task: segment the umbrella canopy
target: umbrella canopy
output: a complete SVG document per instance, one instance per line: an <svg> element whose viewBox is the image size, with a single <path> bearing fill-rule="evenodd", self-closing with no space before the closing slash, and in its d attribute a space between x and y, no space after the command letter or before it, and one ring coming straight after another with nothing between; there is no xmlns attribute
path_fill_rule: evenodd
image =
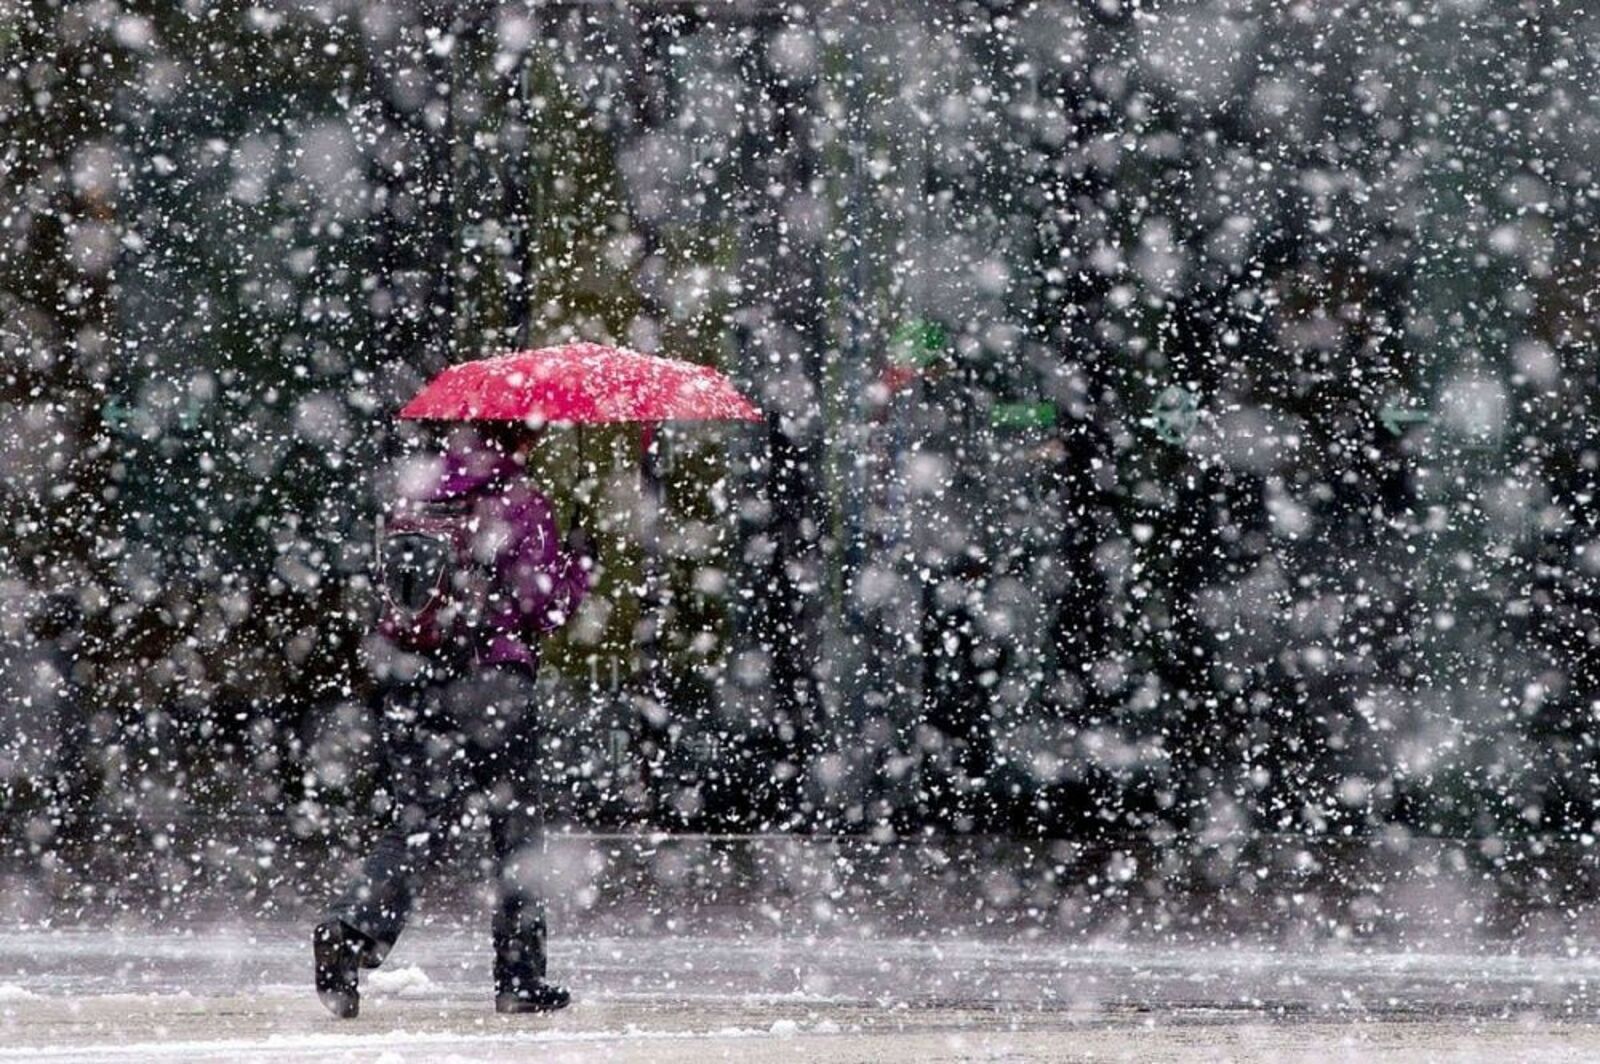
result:
<svg viewBox="0 0 1600 1064"><path fill-rule="evenodd" d="M763 416L722 374L707 366L591 343L572 344L513 353L451 366L434 378L398 414L403 419L514 421L583 424L701 420L760 420Z"/></svg>

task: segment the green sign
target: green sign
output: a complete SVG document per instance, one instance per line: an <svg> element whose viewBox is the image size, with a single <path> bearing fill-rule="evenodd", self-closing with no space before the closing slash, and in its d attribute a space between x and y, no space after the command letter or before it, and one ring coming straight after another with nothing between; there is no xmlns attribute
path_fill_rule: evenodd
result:
<svg viewBox="0 0 1600 1064"><path fill-rule="evenodd" d="M109 432L120 435L131 431L136 412L135 408L128 405L120 398L113 397L105 401L101 409L101 421ZM180 431L192 431L200 425L206 408L203 403L191 396L177 413L176 426Z"/></svg>
<svg viewBox="0 0 1600 1064"><path fill-rule="evenodd" d="M991 426L998 429L1050 428L1054 426L1057 420L1057 408L1053 402L1022 402L996 405L991 412Z"/></svg>
<svg viewBox="0 0 1600 1064"><path fill-rule="evenodd" d="M892 361L898 364L925 367L943 357L948 349L949 342L947 333L943 326L936 322L919 319L903 323L890 338L890 356Z"/></svg>
<svg viewBox="0 0 1600 1064"><path fill-rule="evenodd" d="M1424 410L1402 408L1391 404L1383 407L1379 415L1381 423L1393 435L1398 437L1404 434L1406 424L1424 424L1430 421L1430 414Z"/></svg>

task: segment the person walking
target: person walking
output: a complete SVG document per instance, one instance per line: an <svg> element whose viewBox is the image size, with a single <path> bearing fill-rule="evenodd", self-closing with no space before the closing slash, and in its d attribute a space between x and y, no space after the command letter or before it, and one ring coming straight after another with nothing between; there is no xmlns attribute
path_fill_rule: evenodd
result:
<svg viewBox="0 0 1600 1064"><path fill-rule="evenodd" d="M389 821L354 878L313 933L316 990L323 1004L338 1017L353 1018L359 1013L359 970L379 966L402 932L420 882L459 825L454 813L465 793L477 791L488 811L497 904L493 924L495 1006L504 1013L545 1012L566 1007L571 995L546 979L546 922L535 878L542 829L534 765L537 731L533 705L540 638L566 623L587 591L593 562L577 528L562 544L550 500L528 482L526 463L535 436L518 422L460 427L440 453L402 467L377 538L381 615L367 652L381 691L380 740L389 777Z"/></svg>

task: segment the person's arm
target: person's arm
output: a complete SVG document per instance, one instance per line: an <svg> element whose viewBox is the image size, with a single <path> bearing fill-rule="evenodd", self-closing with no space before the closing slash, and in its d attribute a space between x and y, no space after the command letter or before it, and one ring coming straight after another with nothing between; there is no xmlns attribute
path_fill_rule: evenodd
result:
<svg viewBox="0 0 1600 1064"><path fill-rule="evenodd" d="M552 506L544 496L531 491L508 508L506 519L519 528L521 534L500 558L501 581L514 593L516 610L522 622L541 634L554 631L571 618L588 587L588 565L577 553L561 544Z"/></svg>

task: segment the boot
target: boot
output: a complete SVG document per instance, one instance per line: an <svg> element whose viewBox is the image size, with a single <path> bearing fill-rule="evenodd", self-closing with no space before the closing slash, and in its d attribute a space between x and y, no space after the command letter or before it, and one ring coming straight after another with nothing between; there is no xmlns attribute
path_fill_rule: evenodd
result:
<svg viewBox="0 0 1600 1064"><path fill-rule="evenodd" d="M341 921L334 919L318 925L313 934L316 991L323 1005L335 1016L342 1019L355 1019L359 1012L358 970L366 953L366 937Z"/></svg>
<svg viewBox="0 0 1600 1064"><path fill-rule="evenodd" d="M571 995L566 989L546 981L544 977L546 969L543 926L535 926L515 935L498 933L494 936L496 956L494 971L496 1011L503 1014L543 1013L556 1011L570 1005Z"/></svg>
<svg viewBox="0 0 1600 1064"><path fill-rule="evenodd" d="M504 1014L547 1013L561 1010L571 1003L571 995L565 988L540 980L535 980L531 985L508 992L497 992L495 1000L496 1012Z"/></svg>

